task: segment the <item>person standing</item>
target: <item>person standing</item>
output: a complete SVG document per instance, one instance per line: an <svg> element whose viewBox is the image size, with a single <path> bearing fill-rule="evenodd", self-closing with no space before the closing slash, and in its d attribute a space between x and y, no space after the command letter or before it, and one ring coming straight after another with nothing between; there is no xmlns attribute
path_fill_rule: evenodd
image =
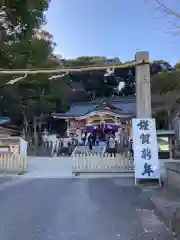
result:
<svg viewBox="0 0 180 240"><path fill-rule="evenodd" d="M83 145L85 145L86 139L85 133L83 131L82 135L81 140L82 138Z"/></svg>
<svg viewBox="0 0 180 240"><path fill-rule="evenodd" d="M96 146L99 146L99 136L97 134L96 139Z"/></svg>
<svg viewBox="0 0 180 240"><path fill-rule="evenodd" d="M110 154L111 153L115 153L116 150L115 145L115 138L114 140L113 136L110 136L108 144Z"/></svg>
<svg viewBox="0 0 180 240"><path fill-rule="evenodd" d="M130 139L130 151L132 159L134 159L134 155L133 146L133 141L134 140Z"/></svg>
<svg viewBox="0 0 180 240"><path fill-rule="evenodd" d="M96 135L95 132L92 136L93 147L94 146L96 145Z"/></svg>
<svg viewBox="0 0 180 240"><path fill-rule="evenodd" d="M93 141L93 137L91 133L88 138L88 146L90 151L92 151Z"/></svg>

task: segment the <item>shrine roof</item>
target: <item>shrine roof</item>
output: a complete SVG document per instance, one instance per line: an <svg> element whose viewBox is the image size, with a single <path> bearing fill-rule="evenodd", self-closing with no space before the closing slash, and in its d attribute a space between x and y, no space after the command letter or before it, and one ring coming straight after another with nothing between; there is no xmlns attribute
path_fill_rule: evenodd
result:
<svg viewBox="0 0 180 240"><path fill-rule="evenodd" d="M54 113L51 115L55 118L68 118L79 117L84 116L91 113L91 112L103 110L105 111L109 111L116 114L121 115L130 115L135 116L136 114L136 102L135 97L112 97L114 98L98 99L93 100L95 101L87 102L83 102L72 104L69 110L65 113Z"/></svg>

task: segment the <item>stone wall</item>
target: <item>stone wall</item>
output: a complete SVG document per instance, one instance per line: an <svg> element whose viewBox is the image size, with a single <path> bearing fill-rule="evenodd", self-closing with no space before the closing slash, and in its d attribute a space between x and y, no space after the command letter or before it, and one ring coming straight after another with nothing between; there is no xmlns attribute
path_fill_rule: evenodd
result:
<svg viewBox="0 0 180 240"><path fill-rule="evenodd" d="M166 174L166 178L165 185L173 190L180 195L180 160L175 160L177 161L170 162L166 162L165 164Z"/></svg>

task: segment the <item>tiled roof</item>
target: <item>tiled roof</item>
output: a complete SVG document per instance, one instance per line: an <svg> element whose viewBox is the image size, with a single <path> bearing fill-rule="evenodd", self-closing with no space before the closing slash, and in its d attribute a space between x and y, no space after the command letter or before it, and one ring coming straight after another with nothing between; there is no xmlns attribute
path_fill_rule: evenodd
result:
<svg viewBox="0 0 180 240"><path fill-rule="evenodd" d="M97 100L89 102L84 102L78 103L71 105L70 109L68 112L64 113L54 113L53 116L56 117L66 117L76 117L85 115L89 113L103 101L103 99L99 100ZM119 109L115 111L119 114L129 114L136 115L136 104L135 97L129 97L131 98L125 97L117 97L115 98L105 99L106 101L115 107Z"/></svg>

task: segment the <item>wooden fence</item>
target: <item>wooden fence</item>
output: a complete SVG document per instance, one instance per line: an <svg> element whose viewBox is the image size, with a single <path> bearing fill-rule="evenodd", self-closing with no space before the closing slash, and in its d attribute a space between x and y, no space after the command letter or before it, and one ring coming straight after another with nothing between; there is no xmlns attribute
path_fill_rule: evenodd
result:
<svg viewBox="0 0 180 240"><path fill-rule="evenodd" d="M84 154L75 154L73 158L72 172L89 172L93 173L94 172L98 173L104 172L104 173L108 172L112 172L116 173L120 172L125 173L130 173L134 172L134 166L133 161L130 155L126 156L124 155L126 154L111 154L107 153L103 154L98 154L92 153L86 154L82 153Z"/></svg>
<svg viewBox="0 0 180 240"><path fill-rule="evenodd" d="M28 155L20 154L0 154L0 172L7 173L22 173L26 171L28 167L27 156Z"/></svg>

